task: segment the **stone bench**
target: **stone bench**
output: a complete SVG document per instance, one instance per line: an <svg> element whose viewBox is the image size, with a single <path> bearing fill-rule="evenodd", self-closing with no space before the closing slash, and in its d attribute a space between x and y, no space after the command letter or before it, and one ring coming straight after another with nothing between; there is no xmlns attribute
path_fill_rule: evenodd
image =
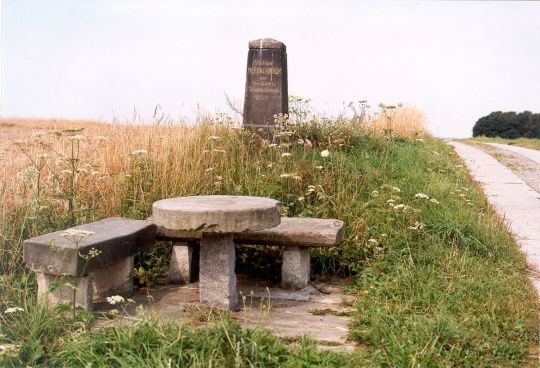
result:
<svg viewBox="0 0 540 368"><path fill-rule="evenodd" d="M63 231L59 231L25 240L23 244L24 259L27 266L37 273L38 297L46 297L50 303L75 303L87 310L92 310L93 293L103 297L114 295L130 296L132 292L132 271L134 267L134 254L154 244L157 226L148 221L119 218L109 218L104 220L78 226ZM69 230L89 232L86 236L82 232L77 235L63 236ZM74 296L73 289L75 285L77 290Z"/></svg>
<svg viewBox="0 0 540 368"><path fill-rule="evenodd" d="M281 224L269 229L237 233L233 235L234 242L238 244L281 246L285 248L283 252L281 285L285 288L292 289L302 289L308 285L310 272L310 247L336 247L342 242L344 225L343 221L333 219L289 218L281 218ZM173 282L193 282L197 275L198 251L197 244L201 238L201 233L195 231L173 230L158 226L156 235L159 240L174 240L169 279Z"/></svg>

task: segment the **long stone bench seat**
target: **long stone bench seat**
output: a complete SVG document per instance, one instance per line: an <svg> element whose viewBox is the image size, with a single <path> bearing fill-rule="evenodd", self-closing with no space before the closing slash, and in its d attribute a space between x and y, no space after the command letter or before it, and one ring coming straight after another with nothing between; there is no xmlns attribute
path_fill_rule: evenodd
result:
<svg viewBox="0 0 540 368"><path fill-rule="evenodd" d="M235 243L242 244L261 245L311 247L334 247L340 244L343 239L344 221L333 219L303 218L294 218L282 217L279 225L273 228L261 230L236 233L233 236ZM186 241L200 241L202 232L192 231L173 230L162 227L158 227L156 235L158 239L180 239Z"/></svg>
<svg viewBox="0 0 540 368"><path fill-rule="evenodd" d="M308 285L310 270L310 247L334 247L339 245L343 239L344 225L343 221L332 219L294 218L281 218L280 225L269 229L237 233L233 234L234 242L240 244L281 246L285 248L283 252L281 286L290 289L302 289ZM191 282L195 280L197 275L198 248L196 244L201 240L201 232L174 230L158 227L156 235L158 239L175 241L172 252L169 277L172 282Z"/></svg>
<svg viewBox="0 0 540 368"><path fill-rule="evenodd" d="M92 310L92 301L94 292L101 296L120 295L130 295L132 291L132 282L131 275L133 268L133 256L138 252L154 244L156 235L156 225L148 221L120 218L110 218L99 221L74 227L71 229L92 232L87 236L63 236L68 230L59 231L28 239L23 242L23 252L26 265L37 273L38 289L38 297L46 296L49 301L54 304L60 302L73 303L73 288L67 285L77 286L76 304L88 310ZM54 283L60 283L60 287L52 287Z"/></svg>

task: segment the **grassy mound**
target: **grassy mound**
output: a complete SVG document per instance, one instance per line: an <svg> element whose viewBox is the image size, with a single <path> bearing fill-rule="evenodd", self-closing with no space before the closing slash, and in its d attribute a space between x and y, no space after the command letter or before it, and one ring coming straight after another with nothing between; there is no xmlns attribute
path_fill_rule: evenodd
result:
<svg viewBox="0 0 540 368"><path fill-rule="evenodd" d="M46 364L74 366L95 362L97 366L195 365L322 366L367 365L380 366L521 366L529 361L530 347L537 344L538 307L533 289L528 281L525 261L513 239L488 206L479 189L475 187L449 145L415 130L406 135L395 131L397 113L389 117L387 129L370 131L362 120L341 118L331 121L319 119L298 126L282 120L275 143L225 125L207 124L194 128L174 126L139 126L84 124L85 131L67 129L71 122L11 122L16 125L38 124L33 138L5 146L2 182L2 236L0 240L0 281L1 309L19 306L23 311L0 315L0 345L7 347L2 353L3 365ZM222 320L219 325L198 330L172 323L158 324L144 316L132 326L90 330L93 317L80 311L76 322L70 321L69 313L47 311L35 303L35 277L23 267L20 243L26 237L109 216L147 217L153 201L168 197L200 194L227 194L269 196L283 202L283 215L342 219L348 224L343 247L314 251L313 266L317 278L335 274L354 274L355 283L350 292L358 297L350 336L361 348L350 357L318 351L307 341L291 345L260 331L242 331L236 324ZM139 282L149 282L167 267L168 245L162 244L140 258L138 268ZM238 256L253 269L259 269L249 250L240 250Z"/></svg>

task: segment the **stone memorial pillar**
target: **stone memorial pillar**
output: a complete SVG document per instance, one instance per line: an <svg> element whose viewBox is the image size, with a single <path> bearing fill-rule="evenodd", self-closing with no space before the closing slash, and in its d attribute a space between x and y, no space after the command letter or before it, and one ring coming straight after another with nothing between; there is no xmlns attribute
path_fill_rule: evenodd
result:
<svg viewBox="0 0 540 368"><path fill-rule="evenodd" d="M265 138L270 138L271 134L270 130L274 125L274 115L281 113L288 114L287 56L285 43L275 40L267 38L249 42L244 108L243 121L244 127L260 132Z"/></svg>

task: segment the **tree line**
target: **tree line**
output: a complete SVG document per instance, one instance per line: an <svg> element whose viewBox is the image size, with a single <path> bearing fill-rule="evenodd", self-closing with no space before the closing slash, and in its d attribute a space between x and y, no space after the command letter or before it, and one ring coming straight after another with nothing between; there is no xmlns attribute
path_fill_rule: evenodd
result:
<svg viewBox="0 0 540 368"><path fill-rule="evenodd" d="M540 114L526 111L520 113L512 112L506 112L496 111L479 119L475 124L473 128L473 136L499 137L503 138L514 139L523 137L526 138L540 138Z"/></svg>

